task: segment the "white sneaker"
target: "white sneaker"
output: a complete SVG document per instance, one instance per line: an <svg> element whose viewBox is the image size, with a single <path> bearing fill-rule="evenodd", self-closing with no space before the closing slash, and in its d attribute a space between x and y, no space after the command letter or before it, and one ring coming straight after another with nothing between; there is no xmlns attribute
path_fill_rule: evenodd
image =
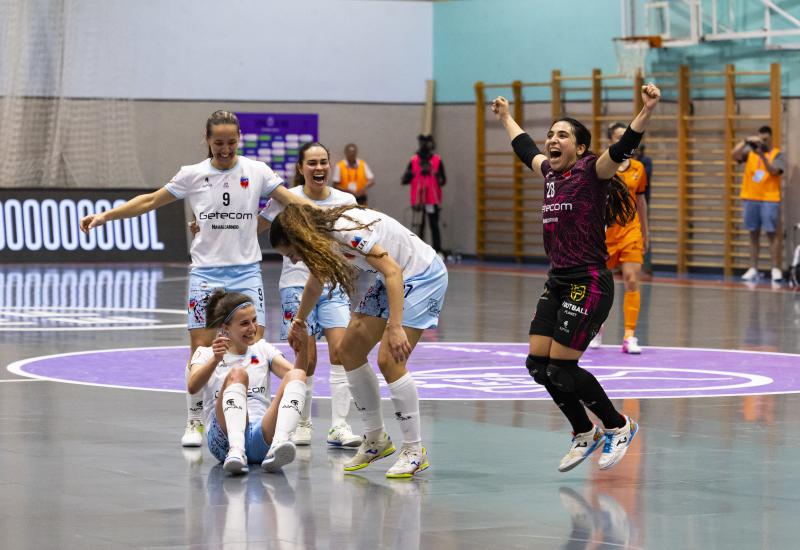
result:
<svg viewBox="0 0 800 550"><path fill-rule="evenodd" d="M293 443L298 446L307 446L311 444L312 434L312 428L313 428L311 420L303 421L305 420L299 420L297 427L290 438Z"/></svg>
<svg viewBox="0 0 800 550"><path fill-rule="evenodd" d="M246 455L244 450L232 447L228 452L225 460L223 464L223 469L227 472L233 475L243 474L249 472L249 468Z"/></svg>
<svg viewBox="0 0 800 550"><path fill-rule="evenodd" d="M397 461L386 473L386 477L391 479L406 478L410 478L429 467L426 449L422 446L420 450L403 447Z"/></svg>
<svg viewBox="0 0 800 550"><path fill-rule="evenodd" d="M360 446L362 438L352 432L351 428L346 422L338 425L331 427L327 436L327 444L336 447L356 447Z"/></svg>
<svg viewBox="0 0 800 550"><path fill-rule="evenodd" d="M611 429L605 431L605 441L602 453L598 463L600 469L609 469L619 462L624 456L637 433L639 429L638 424L631 418L625 416L626 424L623 428Z"/></svg>
<svg viewBox="0 0 800 550"><path fill-rule="evenodd" d="M296 448L293 442L288 440L271 446L264 460L261 465L262 469L267 472L277 472L284 466L290 463L295 459L296 453Z"/></svg>
<svg viewBox="0 0 800 550"><path fill-rule="evenodd" d="M596 424L591 431L580 434L573 434L573 437L570 449L566 455L562 458L558 468L559 472L566 472L574 468L591 455L600 445L603 440L603 433Z"/></svg>
<svg viewBox="0 0 800 550"><path fill-rule="evenodd" d="M378 441L367 441L365 435L355 455L348 461L344 463L344 471L354 471L359 470L367 466L374 461L393 454L396 450L389 436L384 432Z"/></svg>
<svg viewBox="0 0 800 550"><path fill-rule="evenodd" d="M622 353L635 354L641 354L642 350L638 343L638 339L634 336L632 336L623 340L622 349Z"/></svg>
<svg viewBox="0 0 800 550"><path fill-rule="evenodd" d="M594 338L593 338L589 344L589 348L594 349L600 348L602 345L602 332L598 332Z"/></svg>
<svg viewBox="0 0 800 550"><path fill-rule="evenodd" d="M754 267L750 267L741 277L742 280L747 281L754 281L759 278L759 274L758 270Z"/></svg>
<svg viewBox="0 0 800 550"><path fill-rule="evenodd" d="M779 282L783 280L783 274L782 270L774 266L771 270L771 278L772 282Z"/></svg>
<svg viewBox="0 0 800 550"><path fill-rule="evenodd" d="M181 439L181 445L184 447L202 447L202 438L204 430L204 427L201 421L197 420L189 420L186 425L184 434Z"/></svg>

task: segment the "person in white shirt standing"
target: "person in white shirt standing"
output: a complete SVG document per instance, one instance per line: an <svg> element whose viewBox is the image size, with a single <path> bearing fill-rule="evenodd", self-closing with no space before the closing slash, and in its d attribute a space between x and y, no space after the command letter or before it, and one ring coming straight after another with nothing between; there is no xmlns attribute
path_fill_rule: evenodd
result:
<svg viewBox="0 0 800 550"><path fill-rule="evenodd" d="M190 361L190 370L187 383L190 393L202 393L204 421L208 428L208 449L222 463L225 471L235 475L249 471L249 464L259 463L266 472L276 472L295 459L295 446L289 439L299 420L306 393L307 344L302 335L298 338L294 368L278 349L258 337L259 327L255 305L247 294L216 289L209 298L207 309L207 327L218 332L210 347L199 346ZM281 379L274 400L270 399L270 371Z"/></svg>
<svg viewBox="0 0 800 550"><path fill-rule="evenodd" d="M304 261L310 272L297 313L290 328L289 344L306 333L306 318L322 293L324 284L338 285L350 295L354 292L354 268L377 273L377 277L357 307L338 350L357 409L361 412L366 434L355 456L344 464L344 471L356 471L376 460L390 455L396 450L385 430L381 409L378 377L368 363L368 354L379 341L378 365L387 383L404 440L399 458L386 474L387 478L409 478L429 467L426 449L422 446L418 392L414 381L406 367L409 356L425 329L436 327L447 287L448 277L446 268L434 250L396 220L380 212L353 206L344 206L326 210L289 204L273 221L270 232L270 245L293 262Z"/></svg>
<svg viewBox="0 0 800 550"><path fill-rule="evenodd" d="M211 292L216 288L242 292L251 297L258 316L259 338L263 335L265 325L264 296L260 267L261 253L256 234L260 198L270 197L284 203L308 202L284 188L283 181L265 163L238 156L237 151L241 134L238 119L233 113L219 110L213 113L206 121L206 140L208 147L208 158L197 164L185 166L163 187L153 192L140 195L113 209L80 219L80 228L85 232L113 220L135 217L180 199L187 199L201 233L192 242L190 250L192 260L189 279L188 304L188 325L191 347L190 358L199 346L210 346L215 334L214 330L206 328L206 309ZM188 420L181 442L184 447L199 447L202 443L202 396L187 393Z"/></svg>
<svg viewBox="0 0 800 550"><path fill-rule="evenodd" d="M331 368L329 376L332 422L327 437L327 444L337 447L359 447L362 438L353 433L346 419L349 412L351 396L345 371L339 358L338 349L350 320L350 299L338 286L332 290L326 287L306 319L309 333L309 364L307 374L307 394L299 425L292 438L295 445L309 445L312 437L312 423L310 419L313 383L317 360L316 338L324 334L327 341ZM312 201L322 209L356 204L356 198L351 194L327 186L331 168L329 151L321 143L313 142L301 146L293 187L290 192ZM286 340L290 326L297 313L303 290L309 276L308 266L301 262L293 263L284 257L279 286L283 313L282 340ZM283 204L271 200L267 208L262 211L258 231L268 228L273 220L283 209Z"/></svg>

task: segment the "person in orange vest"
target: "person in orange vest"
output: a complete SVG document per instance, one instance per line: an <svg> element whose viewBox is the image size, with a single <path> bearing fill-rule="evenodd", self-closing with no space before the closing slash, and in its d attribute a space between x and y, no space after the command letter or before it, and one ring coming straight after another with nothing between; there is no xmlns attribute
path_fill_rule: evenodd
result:
<svg viewBox="0 0 800 550"><path fill-rule="evenodd" d="M432 246L438 253L442 251L439 224L439 214L442 198L442 188L446 183L446 178L444 166L440 156L434 153L435 143L431 135L418 135L419 149L408 164L402 179L402 185L411 184L410 191L410 200L412 208L419 213L419 217L415 216L412 230L424 241L425 219L427 216L431 226Z"/></svg>
<svg viewBox="0 0 800 550"><path fill-rule="evenodd" d="M644 164L633 158L622 160L615 174L628 188L630 196L635 200L636 214L632 220L625 225L609 225L606 230L606 245L609 256L605 266L610 270L620 267L623 276L624 286L623 312L624 316L624 333L622 347L622 353L640 354L642 350L635 335L641 303L640 287L642 266L644 262L644 254L648 247L647 204L645 198L648 181ZM619 121L610 125L607 131L609 142L614 145L621 140L627 126ZM602 344L602 329L588 346L596 348Z"/></svg>
<svg viewBox="0 0 800 550"><path fill-rule="evenodd" d="M347 192L355 196L358 204L364 206L368 205L367 190L374 185L374 175L365 161L358 158L358 149L355 143L351 143L346 145L344 153L346 157L335 165L332 181L334 188Z"/></svg>
<svg viewBox="0 0 800 550"><path fill-rule="evenodd" d="M751 136L736 145L731 154L733 159L737 162L745 164L740 196L743 204L743 225L750 233L750 268L741 276L744 281L755 281L759 278L758 265L760 229L764 230L768 238L772 261L771 278L774 283L782 280L783 274L779 266L780 250L776 232L779 225L781 194L781 177L785 169L785 161L783 153L777 148L772 146L772 129L768 126L761 126L757 135Z"/></svg>

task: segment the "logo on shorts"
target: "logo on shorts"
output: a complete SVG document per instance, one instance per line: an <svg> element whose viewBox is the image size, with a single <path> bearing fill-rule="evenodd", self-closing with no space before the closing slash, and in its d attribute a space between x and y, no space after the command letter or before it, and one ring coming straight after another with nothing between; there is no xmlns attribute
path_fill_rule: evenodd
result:
<svg viewBox="0 0 800 550"><path fill-rule="evenodd" d="M441 306L439 301L433 298L429 298L428 305L427 309L430 314L438 316L441 310Z"/></svg>
<svg viewBox="0 0 800 550"><path fill-rule="evenodd" d="M294 314L293 312L289 310L285 310L284 313L284 320L288 321L292 321L293 317L294 319Z"/></svg>
<svg viewBox="0 0 800 550"><path fill-rule="evenodd" d="M241 177L240 182L240 184L243 189L247 189L249 186L249 178L245 177Z"/></svg>
<svg viewBox="0 0 800 550"><path fill-rule="evenodd" d="M411 417L410 415L406 416L403 416L403 413L398 411L398 412L395 413L396 419L399 421L405 421L411 419Z"/></svg>
<svg viewBox="0 0 800 550"><path fill-rule="evenodd" d="M586 294L586 285L578 285L572 284L570 292L570 299L574 301L579 302L585 298Z"/></svg>
<svg viewBox="0 0 800 550"><path fill-rule="evenodd" d="M189 300L188 309L191 311L195 309L197 305L197 300L193 298L192 298Z"/></svg>
<svg viewBox="0 0 800 550"><path fill-rule="evenodd" d="M283 409L292 409L296 411L299 416L301 414L299 401L297 400L291 400L290 402L286 404L281 407Z"/></svg>

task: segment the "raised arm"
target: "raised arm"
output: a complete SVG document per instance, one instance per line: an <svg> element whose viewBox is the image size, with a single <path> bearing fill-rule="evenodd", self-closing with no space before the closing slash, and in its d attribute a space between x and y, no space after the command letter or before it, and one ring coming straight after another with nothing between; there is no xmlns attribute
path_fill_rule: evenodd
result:
<svg viewBox="0 0 800 550"><path fill-rule="evenodd" d="M541 174L541 164L548 158L538 148L530 137L510 115L509 104L508 100L501 96L499 96L492 101L491 108L497 118L503 125L511 141L512 147L520 160L533 171L538 174Z"/></svg>
<svg viewBox="0 0 800 550"><path fill-rule="evenodd" d="M309 205L318 208L318 206L312 201L290 192L287 188L282 185L276 187L269 196L272 199L276 200L284 205L292 204Z"/></svg>
<svg viewBox="0 0 800 550"><path fill-rule="evenodd" d="M659 101L661 94L659 89L654 84L650 83L642 87L641 93L643 102L643 106L640 112L631 122L620 140L607 149L598 159L595 168L599 180L607 180L614 176L620 164L626 159L631 157L634 150L638 147L652 113Z"/></svg>
<svg viewBox="0 0 800 550"><path fill-rule="evenodd" d="M153 192L136 196L125 203L117 207L104 212L93 214L83 217L80 221L80 228L83 232L88 233L90 229L101 226L110 221L135 217L175 201L176 197L169 192L164 186L160 189Z"/></svg>

